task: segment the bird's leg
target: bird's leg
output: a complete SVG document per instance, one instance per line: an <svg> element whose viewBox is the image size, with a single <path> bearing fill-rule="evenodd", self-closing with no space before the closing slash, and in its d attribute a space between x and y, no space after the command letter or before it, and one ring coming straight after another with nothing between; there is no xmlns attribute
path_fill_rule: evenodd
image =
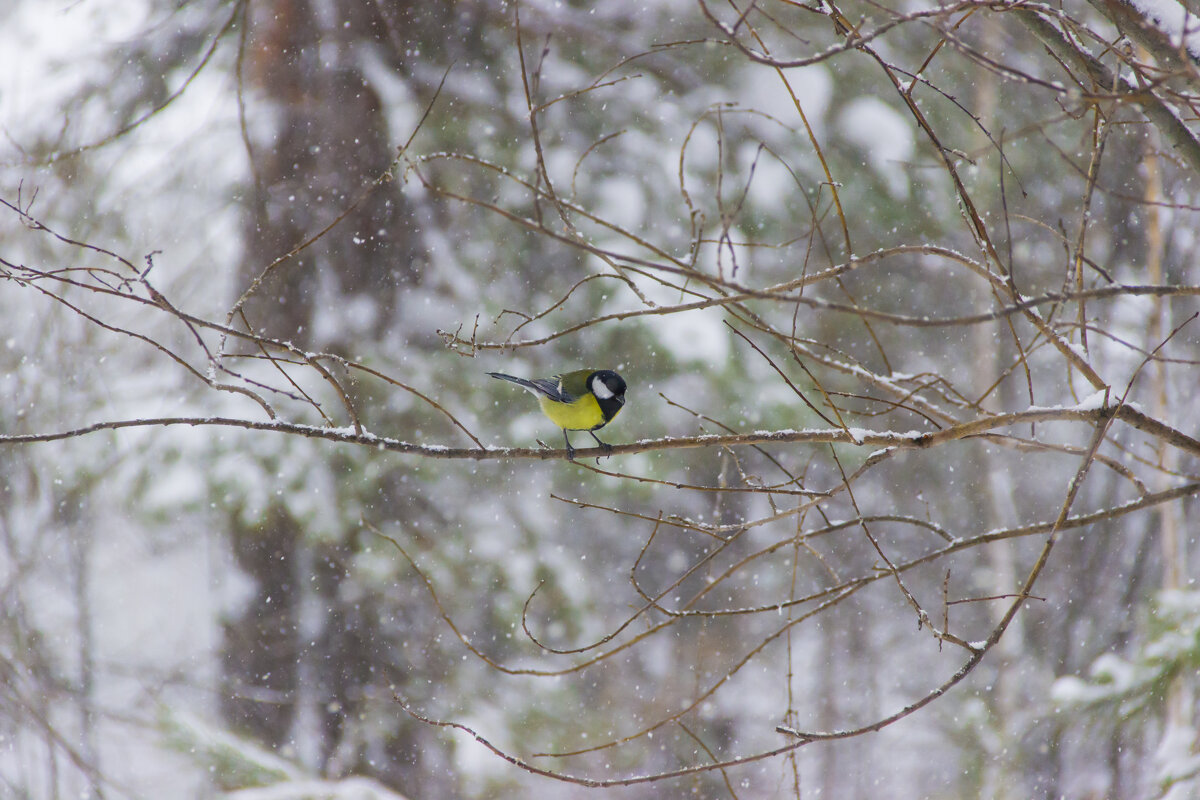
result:
<svg viewBox="0 0 1200 800"><path fill-rule="evenodd" d="M593 431L589 431L589 432L601 448L603 448L605 452L606 456L610 455L613 449L612 445L606 443L599 439L597 435Z"/></svg>
<svg viewBox="0 0 1200 800"><path fill-rule="evenodd" d="M564 440L566 445L567 456L568 460L574 460L575 449L574 449L569 440L566 429L563 429Z"/></svg>

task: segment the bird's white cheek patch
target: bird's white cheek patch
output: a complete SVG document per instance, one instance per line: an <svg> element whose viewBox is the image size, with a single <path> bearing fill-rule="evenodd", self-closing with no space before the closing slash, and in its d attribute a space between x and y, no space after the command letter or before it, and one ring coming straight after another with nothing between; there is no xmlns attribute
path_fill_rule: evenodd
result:
<svg viewBox="0 0 1200 800"><path fill-rule="evenodd" d="M603 381L598 379L592 381L592 390L595 396L601 400L611 399L614 395L614 394Z"/></svg>

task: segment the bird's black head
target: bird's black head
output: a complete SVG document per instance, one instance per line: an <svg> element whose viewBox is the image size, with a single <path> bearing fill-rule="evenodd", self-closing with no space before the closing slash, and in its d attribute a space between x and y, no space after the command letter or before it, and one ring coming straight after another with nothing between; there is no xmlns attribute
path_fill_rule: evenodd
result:
<svg viewBox="0 0 1200 800"><path fill-rule="evenodd" d="M611 370L597 370L587 377L587 387L596 398L605 416L606 422L614 417L620 410L625 402L626 382L619 374Z"/></svg>

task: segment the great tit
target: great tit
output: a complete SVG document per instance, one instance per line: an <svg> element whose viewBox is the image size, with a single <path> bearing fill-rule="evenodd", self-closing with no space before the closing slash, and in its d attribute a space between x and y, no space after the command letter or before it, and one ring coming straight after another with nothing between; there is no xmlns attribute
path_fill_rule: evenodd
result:
<svg viewBox="0 0 1200 800"><path fill-rule="evenodd" d="M567 435L568 430L588 431L601 447L611 451L611 447L596 436L595 431L603 427L619 413L625 402L626 383L619 374L611 370L582 369L545 379L528 380L500 373L488 372L491 377L516 383L535 394L544 414L562 429L569 459L573 459L575 451Z"/></svg>

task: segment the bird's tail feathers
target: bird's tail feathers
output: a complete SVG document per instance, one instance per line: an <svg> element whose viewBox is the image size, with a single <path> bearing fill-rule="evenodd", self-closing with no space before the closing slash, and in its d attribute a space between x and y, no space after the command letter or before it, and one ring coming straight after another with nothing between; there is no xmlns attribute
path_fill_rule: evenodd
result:
<svg viewBox="0 0 1200 800"><path fill-rule="evenodd" d="M521 378L501 373L493 372L486 373L491 377L515 383L527 389L536 393L540 391L538 387L531 381Z"/></svg>

